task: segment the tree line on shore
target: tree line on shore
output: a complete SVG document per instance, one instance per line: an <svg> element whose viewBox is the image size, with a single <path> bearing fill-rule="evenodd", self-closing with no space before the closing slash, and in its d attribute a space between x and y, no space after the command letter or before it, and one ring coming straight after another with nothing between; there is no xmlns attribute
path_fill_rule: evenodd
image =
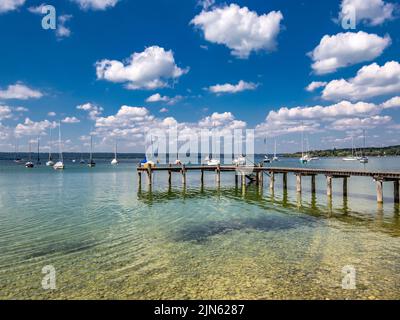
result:
<svg viewBox="0 0 400 320"><path fill-rule="evenodd" d="M400 144L395 146L381 147L375 147L357 148L354 152L360 155L363 154L366 156L376 157L383 156L400 156ZM343 157L348 156L352 154L352 148L345 148L341 149L333 148L335 149L323 150L314 150L307 152L314 157ZM301 157L301 152L297 152L295 153L290 153L284 154L281 156L288 157Z"/></svg>

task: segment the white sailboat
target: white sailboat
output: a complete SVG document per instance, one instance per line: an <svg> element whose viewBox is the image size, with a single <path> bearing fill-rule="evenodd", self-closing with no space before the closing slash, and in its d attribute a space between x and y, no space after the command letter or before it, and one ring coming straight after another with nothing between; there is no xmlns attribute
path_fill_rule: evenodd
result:
<svg viewBox="0 0 400 320"><path fill-rule="evenodd" d="M246 165L246 158L243 154L242 156L240 156L233 160L233 164L238 165Z"/></svg>
<svg viewBox="0 0 400 320"><path fill-rule="evenodd" d="M363 140L364 140L363 144L363 148L362 155L359 160L361 164L362 163L368 163L369 161L368 157L364 155L364 151L366 147L366 133L364 129L363 132Z"/></svg>
<svg viewBox="0 0 400 320"><path fill-rule="evenodd" d="M177 150L176 148L177 151L176 156L175 165L182 165L182 163L180 159L179 158L179 149L178 138L178 134L177 132L176 139L176 146Z"/></svg>
<svg viewBox="0 0 400 320"><path fill-rule="evenodd" d="M301 137L301 141L302 155L300 159L299 158L300 163L305 164L309 162L310 160L310 159L309 155L304 153L304 127L302 123Z"/></svg>
<svg viewBox="0 0 400 320"><path fill-rule="evenodd" d="M61 134L61 122L59 122L59 154L59 158L58 162L55 163L53 167L56 170L61 170L65 169L65 165L64 165L62 149Z"/></svg>
<svg viewBox="0 0 400 320"><path fill-rule="evenodd" d="M34 167L34 163L32 161L31 143L29 140L29 159L27 163L26 161L25 167L28 168L32 168Z"/></svg>
<svg viewBox="0 0 400 320"><path fill-rule="evenodd" d="M118 159L117 158L117 139L115 142L114 157L115 158L111 161L111 165L118 165L119 163Z"/></svg>
<svg viewBox="0 0 400 320"><path fill-rule="evenodd" d="M216 159L212 159L211 157L207 156L206 155L205 161L208 166L215 166L220 164L220 160Z"/></svg>
<svg viewBox="0 0 400 320"><path fill-rule="evenodd" d="M345 157L341 160L346 161L356 161L360 160L360 158L355 156L354 149L354 138L352 135L352 155L347 157Z"/></svg>
<svg viewBox="0 0 400 320"><path fill-rule="evenodd" d="M83 158L82 152L80 155L80 159L79 163L81 164L85 164L86 162Z"/></svg>
<svg viewBox="0 0 400 320"><path fill-rule="evenodd" d="M272 159L273 163L275 161L279 161L279 158L277 156L277 152L276 154L277 148L277 142L275 137L274 150L274 155Z"/></svg>
<svg viewBox="0 0 400 320"><path fill-rule="evenodd" d="M96 164L94 160L93 159L93 137L94 136L90 135L90 158L88 164L88 166L92 168L93 166L94 168Z"/></svg>
<svg viewBox="0 0 400 320"><path fill-rule="evenodd" d="M54 166L54 162L52 160L52 154L51 150L52 142L52 131L50 127L50 133L49 150L49 157L47 163L46 161L46 166L52 166L50 167Z"/></svg>
<svg viewBox="0 0 400 320"><path fill-rule="evenodd" d="M271 160L268 156L268 154L265 154L264 157L263 162L266 163L270 163L271 161ZM267 137L265 137L264 142L264 143L266 147L266 151L267 149Z"/></svg>

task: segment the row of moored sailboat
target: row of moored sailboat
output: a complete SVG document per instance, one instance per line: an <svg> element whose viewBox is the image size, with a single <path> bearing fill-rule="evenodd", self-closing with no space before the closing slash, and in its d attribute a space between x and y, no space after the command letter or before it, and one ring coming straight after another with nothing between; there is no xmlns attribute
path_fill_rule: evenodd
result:
<svg viewBox="0 0 400 320"><path fill-rule="evenodd" d="M65 166L62 149L61 134L61 123L59 123L59 135L58 139L59 149L59 159L57 162L53 162L51 148L49 151L49 157L47 162L45 166L52 167L56 170L64 170ZM92 168L96 166L96 164L93 158L93 137L91 134L90 139L90 157L88 162L88 166ZM25 165L26 168L34 168L35 164L32 160L32 156L31 143L29 143L29 158ZM115 148L114 157L112 161L111 160L111 165L118 165L119 161L117 157L117 143L115 143ZM38 137L37 144L37 154L38 156L36 164L40 165L41 163L39 155L40 147L40 141ZM16 157L15 162L19 163L23 160ZM85 160L81 159L79 164L85 164ZM51 139L52 137L50 128L50 146L51 144ZM75 162L75 160L72 161Z"/></svg>

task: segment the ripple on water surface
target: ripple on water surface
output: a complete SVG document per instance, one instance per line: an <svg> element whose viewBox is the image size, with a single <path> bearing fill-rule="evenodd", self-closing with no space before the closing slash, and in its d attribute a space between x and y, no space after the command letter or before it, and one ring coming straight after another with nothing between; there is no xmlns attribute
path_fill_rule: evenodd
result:
<svg viewBox="0 0 400 320"><path fill-rule="evenodd" d="M221 187L216 189L213 175L206 175L206 187L201 188L195 175L188 177L188 188L168 188L162 175L157 176L157 184L150 193L145 187L137 191L136 175L130 164L112 168L100 165L96 172L83 167L61 173L44 170L26 174L14 168L14 174L8 173L0 177L0 298L175 298L179 299L190 298L220 299L231 298L263 299L278 298L399 298L400 228L398 212L389 201L380 209L373 200L373 193L354 194L346 201L336 196L331 204L322 192L312 198L306 186L300 200L290 187L287 194L283 193L278 182L273 196L266 187L262 190L255 186L248 187L245 193L233 186L232 176L223 176ZM53 265L57 272L57 290L49 292L41 289L42 269L46 265ZM357 271L357 290L342 290L342 268L347 265L353 265ZM320 187L325 181L317 181Z"/></svg>

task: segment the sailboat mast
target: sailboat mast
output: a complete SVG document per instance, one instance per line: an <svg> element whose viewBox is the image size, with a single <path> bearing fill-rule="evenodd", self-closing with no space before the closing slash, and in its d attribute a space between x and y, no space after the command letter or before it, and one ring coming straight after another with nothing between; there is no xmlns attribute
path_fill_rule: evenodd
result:
<svg viewBox="0 0 400 320"><path fill-rule="evenodd" d="M37 161L39 164L40 160L40 139L38 136L37 141Z"/></svg>
<svg viewBox="0 0 400 320"><path fill-rule="evenodd" d="M115 141L115 159L117 159L117 138Z"/></svg>
<svg viewBox="0 0 400 320"><path fill-rule="evenodd" d="M274 150L274 156L276 159L276 152L277 144L276 139L275 137Z"/></svg>
<svg viewBox="0 0 400 320"><path fill-rule="evenodd" d="M304 127L302 122L301 133L301 143L302 155L302 159L304 156Z"/></svg>
<svg viewBox="0 0 400 320"><path fill-rule="evenodd" d="M154 151L153 150L153 139L151 134L151 157L153 158Z"/></svg>
<svg viewBox="0 0 400 320"><path fill-rule="evenodd" d="M19 159L18 158L18 139L16 139L15 146L15 160Z"/></svg>
<svg viewBox="0 0 400 320"><path fill-rule="evenodd" d="M363 156L365 155L366 141L366 132L364 128L363 133Z"/></svg>
<svg viewBox="0 0 400 320"><path fill-rule="evenodd" d="M352 157L354 157L354 138L352 135Z"/></svg>
<svg viewBox="0 0 400 320"><path fill-rule="evenodd" d="M61 122L59 122L59 157L61 162L63 162L63 156L61 144Z"/></svg>
<svg viewBox="0 0 400 320"><path fill-rule="evenodd" d="M176 149L177 147L176 152L176 157L178 161L179 159L179 153L178 149L179 151L178 146L178 132L177 130L176 141Z"/></svg>
<svg viewBox="0 0 400 320"><path fill-rule="evenodd" d="M92 133L90 136L90 162L92 162L92 154L93 140Z"/></svg>
<svg viewBox="0 0 400 320"><path fill-rule="evenodd" d="M306 150L305 151L308 156L310 150L309 143L309 139L307 134L306 143Z"/></svg>
<svg viewBox="0 0 400 320"><path fill-rule="evenodd" d="M31 150L31 141L29 141L29 163L32 159Z"/></svg>
<svg viewBox="0 0 400 320"><path fill-rule="evenodd" d="M50 132L49 147L49 161L53 160L52 159L51 153L52 141L52 130L50 127Z"/></svg>

